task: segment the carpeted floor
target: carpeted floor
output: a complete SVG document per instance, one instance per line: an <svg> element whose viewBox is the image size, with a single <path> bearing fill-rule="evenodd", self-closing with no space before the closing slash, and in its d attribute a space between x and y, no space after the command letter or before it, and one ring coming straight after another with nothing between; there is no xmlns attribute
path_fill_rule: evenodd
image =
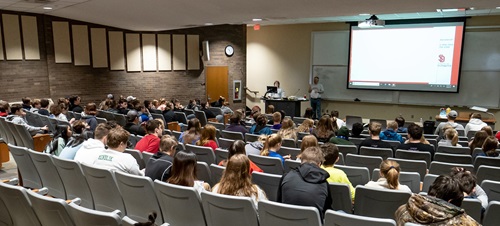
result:
<svg viewBox="0 0 500 226"><path fill-rule="evenodd" d="M0 180L16 178L18 174L17 170L17 166L11 154L10 157L10 161L3 163L2 162L2 166L0 170Z"/></svg>

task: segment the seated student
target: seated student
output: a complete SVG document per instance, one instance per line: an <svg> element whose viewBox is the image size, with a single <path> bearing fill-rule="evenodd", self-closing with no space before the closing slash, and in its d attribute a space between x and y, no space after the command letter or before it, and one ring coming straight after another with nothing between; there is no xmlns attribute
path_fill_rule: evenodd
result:
<svg viewBox="0 0 500 226"><path fill-rule="evenodd" d="M450 125L450 126L458 131L459 130L463 130L464 132L464 128L461 124L455 123L455 119L458 117L458 113L456 111L452 110L447 115L448 122L442 122L439 124L434 132L434 134L438 135L439 137L443 137L443 133L442 130L445 125Z"/></svg>
<svg viewBox="0 0 500 226"><path fill-rule="evenodd" d="M305 118L312 119L313 117L313 113L314 115L313 109L310 107L306 108L306 109L303 116Z"/></svg>
<svg viewBox="0 0 500 226"><path fill-rule="evenodd" d="M278 158L282 161L282 164L284 164L285 158L289 159L290 157L289 155L285 156L282 156L276 152L281 148L282 143L282 139L280 135L276 134L272 134L267 137L266 141L262 150L260 154L262 156L266 156Z"/></svg>
<svg viewBox="0 0 500 226"><path fill-rule="evenodd" d="M82 145L75 154L74 159L76 162L92 165L94 160L97 159L97 154L106 149L105 145L107 144L107 136L109 132L113 127L110 123L100 123L96 128L94 134L94 138L90 138L81 144Z"/></svg>
<svg viewBox="0 0 500 226"><path fill-rule="evenodd" d="M383 140L388 140L399 141L400 143L404 143L404 140L401 135L397 133L398 126L397 122L393 121L392 121L388 123L388 128L384 131L380 133L380 139Z"/></svg>
<svg viewBox="0 0 500 226"><path fill-rule="evenodd" d="M137 175L143 175L139 169L139 165L134 157L127 153L123 153L127 146L128 139L130 134L125 130L121 128L117 128L110 130L107 136L107 143L108 149L103 150L99 151L96 155L97 157L93 160L92 164L98 167L102 167L110 169L114 169L122 172Z"/></svg>
<svg viewBox="0 0 500 226"><path fill-rule="evenodd" d="M128 107L128 103L126 99L122 98L121 97L118 101L118 105L117 110L119 114L127 115L128 111L129 111Z"/></svg>
<svg viewBox="0 0 500 226"><path fill-rule="evenodd" d="M207 119L215 119L220 123L222 123L224 119L224 116L222 115L215 115L212 111L208 109L210 106L208 102L204 102L202 103L201 104L201 108L199 110L204 112Z"/></svg>
<svg viewBox="0 0 500 226"><path fill-rule="evenodd" d="M179 142L185 144L193 144L193 145L200 139L201 129L201 125L200 121L196 118L195 118L188 120L188 125L186 131L185 131L181 134L179 138Z"/></svg>
<svg viewBox="0 0 500 226"><path fill-rule="evenodd" d="M165 105L164 109L162 114L163 114L165 121L168 125L169 122L178 121L176 118L175 114L174 107L173 103L169 102L166 102Z"/></svg>
<svg viewBox="0 0 500 226"><path fill-rule="evenodd" d="M202 129L200 138L196 143L196 145L200 146L209 147L215 152L218 147L216 140L216 128L212 125L208 124Z"/></svg>
<svg viewBox="0 0 500 226"><path fill-rule="evenodd" d="M485 139L485 140L482 147L483 153L478 154L477 156L483 156L494 157L498 157L499 155L499 153L495 150L498 149L498 142L496 138L494 137L489 137Z"/></svg>
<svg viewBox="0 0 500 226"><path fill-rule="evenodd" d="M282 127L281 122L282 121L281 114L278 112L274 112L272 116L272 125L271 129L275 129L279 130Z"/></svg>
<svg viewBox="0 0 500 226"><path fill-rule="evenodd" d="M353 145L355 144L350 141L349 140L349 130L347 127L343 126L337 131L337 135L336 137L332 137L329 141L330 143L342 145Z"/></svg>
<svg viewBox="0 0 500 226"><path fill-rule="evenodd" d="M458 142L459 138L458 137L458 133L455 129L448 125L444 127L445 130L444 135L444 139L441 139L438 143L437 145L440 146L449 146L462 147Z"/></svg>
<svg viewBox="0 0 500 226"><path fill-rule="evenodd" d="M96 128L98 123L96 117L97 111L97 107L95 103L88 103L85 108L84 113L85 111L85 115L81 117L83 118L89 126L90 131L94 132Z"/></svg>
<svg viewBox="0 0 500 226"><path fill-rule="evenodd" d="M326 180L331 183L339 183L346 184L350 187L351 198L354 202L355 194L355 189L352 185L344 171L334 168L334 164L339 161L339 150L337 146L330 143L326 143L320 146L324 155L325 160L321 167L323 169L329 173L329 178Z"/></svg>
<svg viewBox="0 0 500 226"><path fill-rule="evenodd" d="M249 143L245 145L245 149L246 155L252 155L250 154L256 155L260 155L261 152L264 147L265 141L266 143L267 137L269 135L260 135L257 141Z"/></svg>
<svg viewBox="0 0 500 226"><path fill-rule="evenodd" d="M211 189L209 184L197 179L196 171L197 165L196 154L191 152L179 151L174 157L173 163L171 169L170 178L166 181L172 184L190 187L193 187L200 194L203 190L210 191Z"/></svg>
<svg viewBox="0 0 500 226"><path fill-rule="evenodd" d="M228 152L228 158L223 160L217 165L226 167L229 159L233 156L239 154L241 154L246 155L245 142L241 140L237 140L233 142L233 144L229 147ZM250 167L249 172L250 174L255 171L258 172L263 172L263 170L261 169L250 160L249 161Z"/></svg>
<svg viewBox="0 0 500 226"><path fill-rule="evenodd" d="M265 112L266 115L271 115L275 112L275 108L274 105L268 105Z"/></svg>
<svg viewBox="0 0 500 226"><path fill-rule="evenodd" d="M235 111L233 115L230 116L229 123L230 123L226 128L225 130L233 132L240 132L244 135L249 132L248 131L247 128L243 125L241 124L241 120L243 116L243 114L239 111Z"/></svg>
<svg viewBox="0 0 500 226"><path fill-rule="evenodd" d="M26 111L30 111L32 107L31 98L27 97L23 97L22 100L22 109L24 109Z"/></svg>
<svg viewBox="0 0 500 226"><path fill-rule="evenodd" d="M138 104L135 108L139 115L139 122L141 123L146 122L150 120L153 120L153 118L149 111L144 105L140 104Z"/></svg>
<svg viewBox="0 0 500 226"><path fill-rule="evenodd" d="M474 138L470 141L469 142L469 146L471 153L473 153L475 148L481 148L483 145L485 141L488 136L487 132L480 130L475 133Z"/></svg>
<svg viewBox="0 0 500 226"><path fill-rule="evenodd" d="M346 124L343 120L339 118L339 112L335 110L331 111L331 114L330 114L335 127L336 124L336 128L341 128L342 126L346 126Z"/></svg>
<svg viewBox="0 0 500 226"><path fill-rule="evenodd" d="M73 160L75 156L78 151L83 145L84 141L86 141L87 138L85 134L86 130L88 127L87 123L83 120L78 120L73 122L72 127L72 134L65 146L62 150L58 156L60 157L60 158Z"/></svg>
<svg viewBox="0 0 500 226"><path fill-rule="evenodd" d="M150 158L147 164L145 171L145 176L150 177L153 182L156 178L161 181L167 181L170 176L172 164L174 160L173 158L176 152L176 148L178 144L174 136L165 135L161 137L160 146L159 152L158 152Z"/></svg>
<svg viewBox="0 0 500 226"><path fill-rule="evenodd" d="M310 134L312 131L314 127L314 120L310 119L305 119L300 125L299 127L298 125L297 132L298 132Z"/></svg>
<svg viewBox="0 0 500 226"><path fill-rule="evenodd" d="M282 176L278 189L277 202L295 205L316 207L320 213L320 217L322 220L327 209L331 209L332 201L327 179L330 177L328 172L320 168L321 165L324 160L323 153L319 147L308 147L301 155L301 165Z"/></svg>
<svg viewBox="0 0 500 226"><path fill-rule="evenodd" d="M376 181L370 181L364 186L368 187L385 189L398 190L403 191L412 192L410 188L406 185L401 185L399 182L399 177L401 169L399 165L396 161L388 160L384 160L380 165L380 178Z"/></svg>
<svg viewBox="0 0 500 226"><path fill-rule="evenodd" d="M481 128L481 130L486 132L488 135L489 136L494 137L493 130L490 126L485 126Z"/></svg>
<svg viewBox="0 0 500 226"><path fill-rule="evenodd" d="M272 134L272 132L270 128L266 126L267 119L265 115L261 114L258 114L256 118L256 123L251 127L249 131L251 134L268 135Z"/></svg>
<svg viewBox="0 0 500 226"><path fill-rule="evenodd" d="M4 101L0 101L0 117L4 117L8 116L8 114L10 111L10 106L8 102Z"/></svg>
<svg viewBox="0 0 500 226"><path fill-rule="evenodd" d="M41 127L37 127L29 125L26 120L25 117L26 114L20 104L14 104L10 107L11 111L11 114L6 117L6 120L18 125L22 125L24 127L29 131L32 136L36 135L39 132L43 132L48 131L48 127L47 126Z"/></svg>
<svg viewBox="0 0 500 226"><path fill-rule="evenodd" d="M369 133L371 137L366 139L361 142L359 146L361 147L366 146L366 147L381 148L391 148L390 144L386 142L381 140L380 135L379 137L381 130L381 124L377 122L371 122L369 126Z"/></svg>
<svg viewBox="0 0 500 226"><path fill-rule="evenodd" d="M127 122L123 129L127 130L130 133L136 135L144 136L146 135L146 131L145 130L141 124L139 124L139 120L137 111L133 110L131 110L127 112L126 116Z"/></svg>
<svg viewBox="0 0 500 226"><path fill-rule="evenodd" d="M395 219L398 226L403 226L406 222L428 225L428 224L437 225L481 225L473 219L473 218L466 214L464 210L460 208L464 195L462 190L458 181L450 176L446 175L440 175L431 186L428 195L412 194L407 204L402 205L395 211Z"/></svg>
<svg viewBox="0 0 500 226"><path fill-rule="evenodd" d="M250 197L256 209L258 208L258 202L264 200L268 200L265 193L259 186L252 183L250 169L250 161L246 155L242 154L236 154L229 159L220 182L213 187L212 192L220 194L245 197Z"/></svg>
<svg viewBox="0 0 500 226"><path fill-rule="evenodd" d="M135 149L140 151L141 152L147 152L155 154L159 151L160 143L160 137L162 136L163 130L162 126L159 121L155 120L149 120L151 121L147 121L146 126L147 135L137 142Z"/></svg>
<svg viewBox="0 0 500 226"><path fill-rule="evenodd" d="M356 138L366 138L360 134L362 133L364 129L363 124L362 124L358 122L356 123L354 123L352 127L351 133L351 137Z"/></svg>
<svg viewBox="0 0 500 226"><path fill-rule="evenodd" d="M488 204L488 197L486 193L477 183L477 179L475 175L471 172L463 168L459 167L453 167L450 176L451 176L459 181L462 190L463 190L465 198L474 199L478 199L481 203L483 212L487 208Z"/></svg>
<svg viewBox="0 0 500 226"><path fill-rule="evenodd" d="M291 139L295 141L297 141L297 134L293 120L289 118L284 118L286 119L283 119L280 130L279 129L278 133L283 139Z"/></svg>
<svg viewBox="0 0 500 226"><path fill-rule="evenodd" d="M418 125L413 123L408 128L408 136L409 140L405 144L401 144L396 148L399 149L405 150L422 151L430 152L432 157L434 154L434 149L431 145L422 143L421 140L423 136L423 132L422 128Z"/></svg>
<svg viewBox="0 0 500 226"><path fill-rule="evenodd" d="M59 156L61 152L65 147L69 140L72 135L72 131L71 126L67 125L58 125L55 133L52 140L46 148L45 153L48 153L54 155Z"/></svg>
<svg viewBox="0 0 500 226"><path fill-rule="evenodd" d="M478 131L482 129L484 127L488 125L482 121L482 117L480 113L473 113L470 115L470 119L469 121L466 125L464 129L465 135L467 135L468 131Z"/></svg>
<svg viewBox="0 0 500 226"><path fill-rule="evenodd" d="M29 111L33 113L38 113L38 112L41 107L40 99L34 99L32 102L32 106Z"/></svg>
<svg viewBox="0 0 500 226"><path fill-rule="evenodd" d="M398 125L398 128L396 132L401 133L407 133L407 128L404 127L405 123L405 119L401 116L400 116L396 118L395 117L395 121Z"/></svg>
<svg viewBox="0 0 500 226"><path fill-rule="evenodd" d="M48 117L54 118L58 120L68 122L68 120L65 114L66 110L66 105L63 103L59 103L61 104L53 104L50 108L50 116Z"/></svg>
<svg viewBox="0 0 500 226"><path fill-rule="evenodd" d="M41 99L40 104L40 109L38 110L38 114L45 115L45 116L49 116L50 114L48 110L49 105L50 103L48 99Z"/></svg>
<svg viewBox="0 0 500 226"><path fill-rule="evenodd" d="M232 109L229 107L229 103L228 101L224 101L222 107L221 105L221 110L223 114L228 114L232 115L234 113Z"/></svg>
<svg viewBox="0 0 500 226"><path fill-rule="evenodd" d="M329 141L331 137L335 136L334 130L330 116L326 115L323 115L318 122L317 126L313 129L312 134L317 138L319 142L321 142L325 143Z"/></svg>

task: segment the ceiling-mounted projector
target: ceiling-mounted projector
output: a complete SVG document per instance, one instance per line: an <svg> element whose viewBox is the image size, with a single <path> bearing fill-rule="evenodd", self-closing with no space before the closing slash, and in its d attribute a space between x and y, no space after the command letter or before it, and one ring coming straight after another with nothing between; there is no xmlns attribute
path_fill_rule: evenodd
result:
<svg viewBox="0 0 500 226"><path fill-rule="evenodd" d="M361 28L383 28L385 25L385 21L383 20L379 20L377 16L373 15L372 16L364 21L359 21L358 23L358 27Z"/></svg>

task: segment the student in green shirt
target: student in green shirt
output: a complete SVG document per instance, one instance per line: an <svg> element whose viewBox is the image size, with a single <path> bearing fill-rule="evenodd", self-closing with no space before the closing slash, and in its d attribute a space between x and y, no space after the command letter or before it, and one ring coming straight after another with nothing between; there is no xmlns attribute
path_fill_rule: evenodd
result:
<svg viewBox="0 0 500 226"><path fill-rule="evenodd" d="M349 185L350 190L351 194L351 198L354 202L355 194L355 190L344 171L340 170L341 169L334 168L334 164L339 160L339 151L338 147L334 144L330 143L326 143L320 146L324 154L325 160L321 168L328 172L330 176L327 180L330 183L341 183Z"/></svg>

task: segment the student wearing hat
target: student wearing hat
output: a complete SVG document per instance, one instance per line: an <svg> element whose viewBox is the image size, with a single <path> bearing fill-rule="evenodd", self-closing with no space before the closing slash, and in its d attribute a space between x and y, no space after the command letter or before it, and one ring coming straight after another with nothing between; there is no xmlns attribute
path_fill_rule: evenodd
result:
<svg viewBox="0 0 500 226"><path fill-rule="evenodd" d="M330 143L342 145L355 145L350 141L349 140L349 130L347 127L343 126L337 131L337 136L333 137L329 140Z"/></svg>
<svg viewBox="0 0 500 226"><path fill-rule="evenodd" d="M452 110L447 115L448 122L442 122L439 124L434 132L434 134L439 135L439 137L443 137L444 132L443 131L443 127L444 129L445 125L449 125L453 128L458 131L460 130L464 131L465 130L463 126L462 125L455 122L455 120L458 116L458 114L456 111Z"/></svg>

